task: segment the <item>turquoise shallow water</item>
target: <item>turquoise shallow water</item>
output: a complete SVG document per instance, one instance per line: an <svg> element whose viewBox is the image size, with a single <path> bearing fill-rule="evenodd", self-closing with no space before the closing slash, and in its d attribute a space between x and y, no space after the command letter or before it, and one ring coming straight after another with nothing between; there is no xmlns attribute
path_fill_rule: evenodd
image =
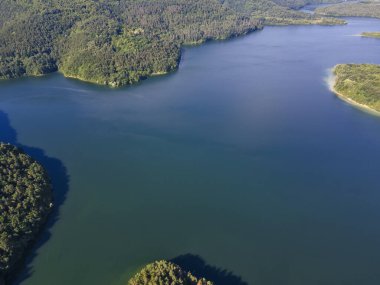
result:
<svg viewBox="0 0 380 285"><path fill-rule="evenodd" d="M380 284L380 222L380 191L378 175L380 167L380 118L361 111L336 98L329 90L325 82L328 69L341 62L359 62L380 63L380 41L353 36L362 32L380 30L380 21L367 19L350 19L348 26L328 27L270 27L242 38L185 49L179 70L171 75L148 80L136 86L113 90L63 78L60 74L0 83L0 139L18 143L45 164L57 185L55 221L43 235L44 239L35 250L17 284L28 285L121 285L142 265L160 258L172 258L214 278L221 284L248 285Z"/></svg>

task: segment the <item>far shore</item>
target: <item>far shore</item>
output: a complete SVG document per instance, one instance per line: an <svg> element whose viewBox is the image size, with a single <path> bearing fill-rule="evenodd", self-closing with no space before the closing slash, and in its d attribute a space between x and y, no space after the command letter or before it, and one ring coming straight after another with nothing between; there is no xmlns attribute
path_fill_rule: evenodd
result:
<svg viewBox="0 0 380 285"><path fill-rule="evenodd" d="M344 101L357 108L368 113L373 115L380 116L380 112L372 108L367 105L359 103L349 98L345 95L339 92L335 89L335 85L337 78L337 77L333 72L334 68L329 69L329 75L327 79L327 83L330 90L332 92L339 98Z"/></svg>

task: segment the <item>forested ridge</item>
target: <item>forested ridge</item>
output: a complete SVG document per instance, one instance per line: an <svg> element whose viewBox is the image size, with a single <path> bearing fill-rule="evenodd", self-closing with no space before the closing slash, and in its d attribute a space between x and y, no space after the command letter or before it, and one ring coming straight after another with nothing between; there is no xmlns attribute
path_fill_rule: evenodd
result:
<svg viewBox="0 0 380 285"><path fill-rule="evenodd" d="M265 0L223 0L224 5L231 8L235 11L252 16L252 17L264 19L264 25L307 25L311 24L328 25L343 24L344 21L332 18L326 18L302 12L288 8L290 7L299 8L305 5L323 2L323 0L283 0L275 0L271 1ZM333 1L341 1L339 0L330 0Z"/></svg>
<svg viewBox="0 0 380 285"><path fill-rule="evenodd" d="M0 143L0 284L2 284L7 276L13 269L15 265L23 255L25 250L34 239L45 221L50 210L52 197L50 182L43 167L30 157L19 149L9 144Z"/></svg>
<svg viewBox="0 0 380 285"><path fill-rule="evenodd" d="M66 76L100 84L119 86L136 82L148 76L170 72L177 68L180 57L181 46L185 44L196 44L209 40L216 40L244 34L262 28L264 22L271 24L342 24L341 20L310 15L290 9L284 6L295 7L309 3L305 0L273 0L278 3L267 0L105 0L74 0L70 1L58 0L0 0L0 79L6 79L41 75L59 70Z"/></svg>
<svg viewBox="0 0 380 285"><path fill-rule="evenodd" d="M370 1L365 1L357 3L342 3L325 7L318 8L315 12L318 14L326 16L342 16L363 17L367 17L380 18L380 1L374 0Z"/></svg>

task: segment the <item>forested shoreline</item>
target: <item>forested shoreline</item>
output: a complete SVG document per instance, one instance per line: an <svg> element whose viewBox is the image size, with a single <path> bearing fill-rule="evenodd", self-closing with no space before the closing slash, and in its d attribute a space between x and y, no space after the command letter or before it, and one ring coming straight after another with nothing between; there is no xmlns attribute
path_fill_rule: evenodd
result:
<svg viewBox="0 0 380 285"><path fill-rule="evenodd" d="M361 35L362 37L375 38L380 38L380 32L363 32Z"/></svg>
<svg viewBox="0 0 380 285"><path fill-rule="evenodd" d="M192 273L184 270L179 266L171 262L164 260L160 260L147 265L133 277L128 281L128 285L157 285L161 284L180 285L214 285L214 283L203 278L199 278L195 277Z"/></svg>
<svg viewBox="0 0 380 285"><path fill-rule="evenodd" d="M31 157L18 148L14 146L0 142L0 245L0 284L4 285L6 280L13 273L23 257L27 248L32 244L46 220L52 206L52 201L51 184L47 174L43 167Z"/></svg>
<svg viewBox="0 0 380 285"><path fill-rule="evenodd" d="M323 16L332 16L341 17L345 16L352 17L365 17L380 18L380 2L376 1L364 1L366 2L352 3L341 3L325 7L320 7L315 10L316 14Z"/></svg>
<svg viewBox="0 0 380 285"><path fill-rule="evenodd" d="M166 1L152 0L93 1L77 0L73 1L53 0L46 1L38 0L5 0L0 3L0 79L9 79L27 76L37 76L57 71L62 72L66 76L98 84L107 85L115 87L135 83L151 75L167 73L177 69L180 58L182 45L198 44L208 40L221 40L241 35L260 29L266 24L321 24L325 25L342 24L342 20L311 15L290 9L307 4L312 1L296 0L277 0L273 2L269 0L189 0L170 0Z"/></svg>
<svg viewBox="0 0 380 285"><path fill-rule="evenodd" d="M333 72L335 76L335 81L332 89L341 97L349 102L374 111L380 114L380 65L372 64L340 64L335 66Z"/></svg>

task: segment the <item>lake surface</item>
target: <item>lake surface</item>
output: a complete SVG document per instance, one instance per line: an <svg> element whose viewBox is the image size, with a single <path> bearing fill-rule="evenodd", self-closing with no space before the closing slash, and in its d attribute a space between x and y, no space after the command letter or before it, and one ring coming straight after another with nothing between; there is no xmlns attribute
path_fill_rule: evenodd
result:
<svg viewBox="0 0 380 285"><path fill-rule="evenodd" d="M177 259L190 267L197 266L219 280L219 285L295 285L380 284L380 150L380 118L361 111L336 98L329 90L325 82L329 69L338 63L380 63L380 40L357 37L362 31L380 31L380 21L368 19L349 19L349 25L332 27L309 26L287 27L269 27L245 37L185 49L179 70L168 76L153 78L135 86L114 90L66 79L59 74L0 83L1 139L22 145L45 164L59 188L56 192L56 221L45 233L17 284L28 285L122 285L140 266L157 259Z"/></svg>

